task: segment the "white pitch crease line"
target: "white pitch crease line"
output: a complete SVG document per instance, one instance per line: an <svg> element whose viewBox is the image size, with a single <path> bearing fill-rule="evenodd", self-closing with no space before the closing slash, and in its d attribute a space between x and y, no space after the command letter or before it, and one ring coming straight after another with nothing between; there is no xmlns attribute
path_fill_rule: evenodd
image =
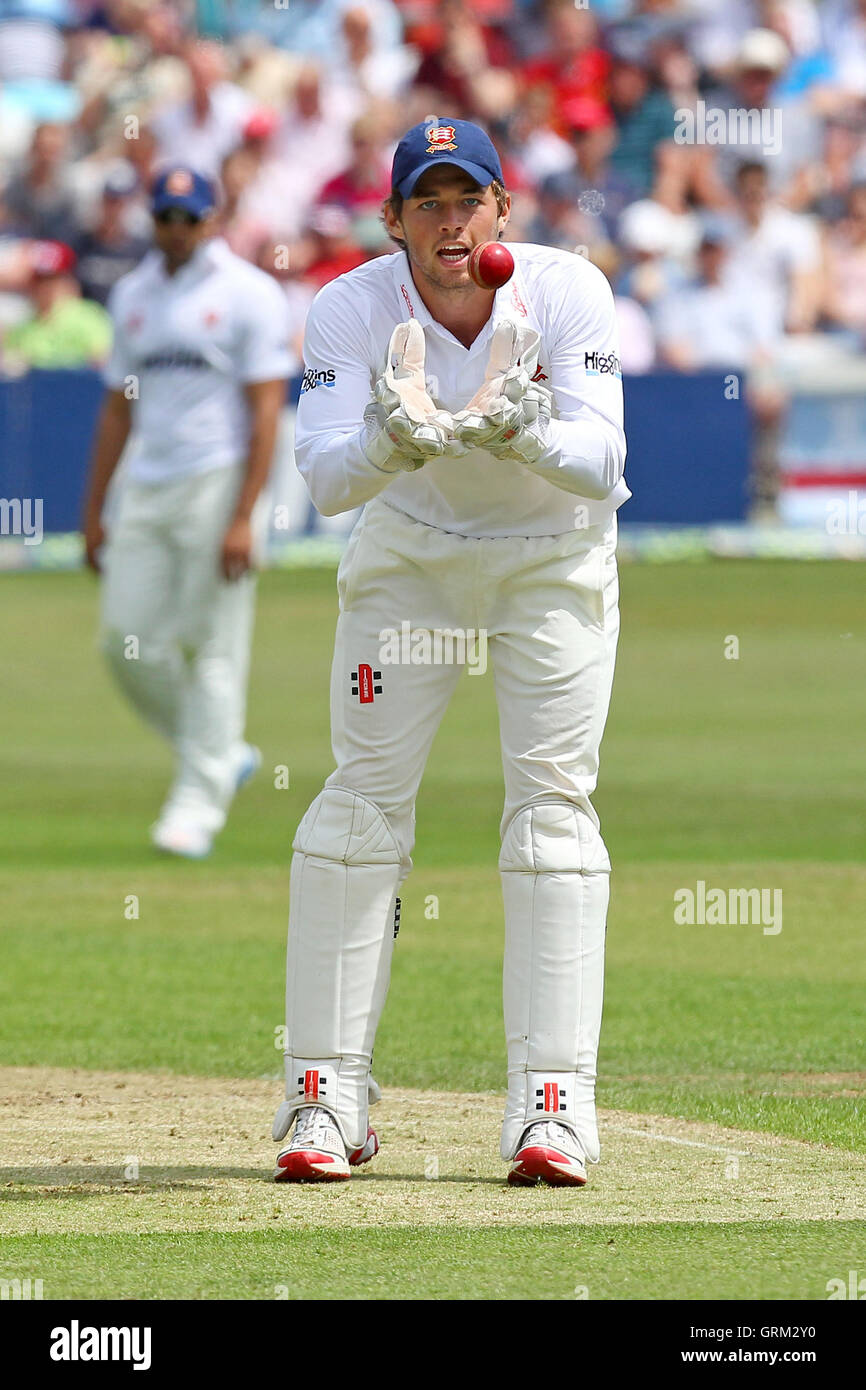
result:
<svg viewBox="0 0 866 1390"><path fill-rule="evenodd" d="M764 1158L770 1161L777 1161L778 1156L766 1154L756 1154L749 1151L740 1151L727 1147L714 1145L667 1135L651 1131L643 1131L627 1127L608 1125L603 1125L602 1129L635 1137L702 1149L732 1156L756 1158Z"/></svg>

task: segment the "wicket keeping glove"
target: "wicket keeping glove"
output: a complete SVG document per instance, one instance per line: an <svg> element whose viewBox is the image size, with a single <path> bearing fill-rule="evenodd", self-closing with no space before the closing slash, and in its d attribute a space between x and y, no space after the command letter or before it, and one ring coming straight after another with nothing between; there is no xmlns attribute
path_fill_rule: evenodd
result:
<svg viewBox="0 0 866 1390"><path fill-rule="evenodd" d="M547 447L546 436L551 415L552 393L545 387L532 379L537 370L540 336L535 329L504 321L494 331L484 382L465 408L454 416L454 436L462 450L481 448L497 457L532 463L542 456Z"/></svg>
<svg viewBox="0 0 866 1390"><path fill-rule="evenodd" d="M426 388L425 373L425 341L423 327L413 319L397 326L391 338L385 370L374 387L374 399L364 412L365 430L364 454L375 466L388 472L417 470L430 459L442 455L451 436L453 420L450 414L437 408Z"/></svg>

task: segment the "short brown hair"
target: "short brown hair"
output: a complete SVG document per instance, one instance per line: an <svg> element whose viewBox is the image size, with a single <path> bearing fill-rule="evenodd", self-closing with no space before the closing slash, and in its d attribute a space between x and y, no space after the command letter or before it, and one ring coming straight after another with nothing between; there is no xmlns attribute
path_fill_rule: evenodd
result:
<svg viewBox="0 0 866 1390"><path fill-rule="evenodd" d="M390 207L395 218L401 218L404 201L403 195L394 187L387 199L383 201L381 218L384 223L386 208ZM496 201L499 215L504 214L507 196L507 191L503 183L499 179L494 179L489 186L492 188ZM389 230L388 234L391 240L397 243L400 247L405 249L405 242L400 238L394 235Z"/></svg>

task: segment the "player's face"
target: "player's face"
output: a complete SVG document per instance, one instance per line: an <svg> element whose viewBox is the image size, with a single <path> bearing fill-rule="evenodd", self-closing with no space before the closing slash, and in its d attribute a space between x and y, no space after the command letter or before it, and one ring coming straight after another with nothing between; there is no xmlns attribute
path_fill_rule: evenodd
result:
<svg viewBox="0 0 866 1390"><path fill-rule="evenodd" d="M202 239L209 231L208 219L192 220L184 214L172 209L169 214L154 217L154 238L157 248L161 251L169 265L173 267L182 265L189 259Z"/></svg>
<svg viewBox="0 0 866 1390"><path fill-rule="evenodd" d="M510 198L501 216L491 185L481 188L462 171L452 166L428 170L418 181L411 197L404 201L400 219L387 219L390 228L405 241L413 271L442 289L476 290L468 272L469 254L474 246L489 240L496 240L508 220Z"/></svg>

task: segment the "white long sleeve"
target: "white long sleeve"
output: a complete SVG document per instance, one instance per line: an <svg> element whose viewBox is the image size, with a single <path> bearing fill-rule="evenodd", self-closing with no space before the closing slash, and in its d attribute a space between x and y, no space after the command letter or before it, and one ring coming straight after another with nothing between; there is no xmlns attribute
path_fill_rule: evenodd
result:
<svg viewBox="0 0 866 1390"><path fill-rule="evenodd" d="M601 271L576 276L567 264L555 268L558 283L548 335L550 380L544 384L552 388L557 417L551 420L547 436L549 447L541 459L529 466L531 471L567 492L594 500L606 499L623 477L626 453L618 330L613 293Z"/></svg>
<svg viewBox="0 0 866 1390"><path fill-rule="evenodd" d="M379 493L395 476L372 465L362 450L363 413L371 398L375 380L370 368L371 346L369 332L347 298L344 286L337 280L322 288L310 309L305 331L304 352L305 369L296 422L295 453L297 465L317 509L327 517L355 509Z"/></svg>

